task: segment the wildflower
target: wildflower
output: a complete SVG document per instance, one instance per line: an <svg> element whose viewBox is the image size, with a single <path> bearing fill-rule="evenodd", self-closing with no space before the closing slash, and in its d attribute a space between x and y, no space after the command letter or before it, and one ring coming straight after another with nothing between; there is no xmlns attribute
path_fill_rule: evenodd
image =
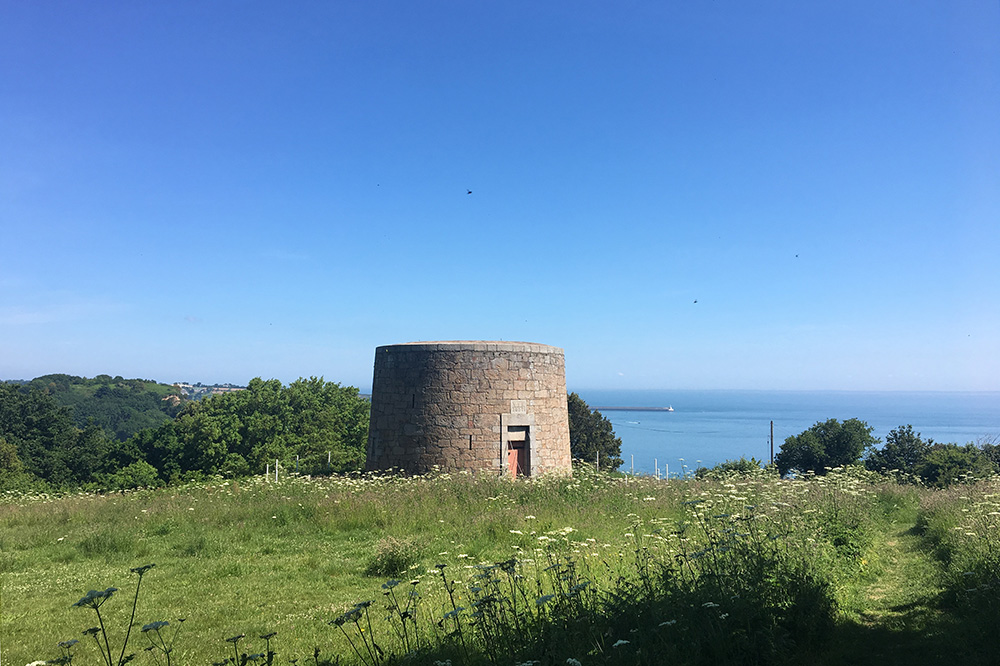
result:
<svg viewBox="0 0 1000 666"><path fill-rule="evenodd" d="M566 662L567 666L582 666L582 663L578 660L574 658L567 658Z"/></svg>
<svg viewBox="0 0 1000 666"><path fill-rule="evenodd" d="M150 631L158 631L164 627L169 626L169 622L165 621L158 621L144 625L140 631L144 633Z"/></svg>
<svg viewBox="0 0 1000 666"><path fill-rule="evenodd" d="M231 637L225 639L225 642L230 642L235 644L237 642L241 639L245 637L245 634L239 634L239 635Z"/></svg>
<svg viewBox="0 0 1000 666"><path fill-rule="evenodd" d="M670 626L676 625L677 621L675 618L674 620L670 620L668 621L662 622L657 626L661 627Z"/></svg>
<svg viewBox="0 0 1000 666"><path fill-rule="evenodd" d="M67 649L73 646L78 643L78 639L72 639L67 641L62 641L58 643L58 647L63 649Z"/></svg>
<svg viewBox="0 0 1000 666"><path fill-rule="evenodd" d="M620 639L615 643L614 643L612 647L616 648L620 647L624 645L629 645L630 641L622 639Z"/></svg>
<svg viewBox="0 0 1000 666"><path fill-rule="evenodd" d="M549 601L555 597L551 594L547 594L540 597L536 599L536 605L541 606L545 604Z"/></svg>
<svg viewBox="0 0 1000 666"><path fill-rule="evenodd" d="M710 601L710 602L703 603L702 606L705 608L716 608L720 605Z"/></svg>
<svg viewBox="0 0 1000 666"><path fill-rule="evenodd" d="M392 579L381 585L381 587L388 590L393 588L402 582L396 579Z"/></svg>
<svg viewBox="0 0 1000 666"><path fill-rule="evenodd" d="M156 566L154 563L148 564L133 568L130 569L130 572L138 574L140 576L144 575L147 571Z"/></svg>
<svg viewBox="0 0 1000 666"><path fill-rule="evenodd" d="M118 590L118 588L110 587L103 591L91 590L77 602L71 605L73 607L88 607L97 609Z"/></svg>

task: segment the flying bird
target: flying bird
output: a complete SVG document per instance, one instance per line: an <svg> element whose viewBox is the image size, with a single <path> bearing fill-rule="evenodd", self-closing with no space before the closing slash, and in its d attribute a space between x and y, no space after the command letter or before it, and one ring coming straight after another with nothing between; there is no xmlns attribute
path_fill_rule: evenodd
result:
<svg viewBox="0 0 1000 666"><path fill-rule="evenodd" d="M472 193L472 191L471 190L467 190L467 195L471 195Z"/></svg>

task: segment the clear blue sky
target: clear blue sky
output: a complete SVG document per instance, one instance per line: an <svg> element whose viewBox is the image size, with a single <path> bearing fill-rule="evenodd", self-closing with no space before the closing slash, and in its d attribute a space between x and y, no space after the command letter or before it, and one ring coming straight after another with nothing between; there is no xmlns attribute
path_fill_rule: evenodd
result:
<svg viewBox="0 0 1000 666"><path fill-rule="evenodd" d="M513 1L355 2L26 2L0 1L0 378L26 378L56 372L213 383L316 375L367 389L376 345L435 339L521 339L564 347L570 388L712 388L1000 391L1000 2L986 1L664 2Z"/></svg>

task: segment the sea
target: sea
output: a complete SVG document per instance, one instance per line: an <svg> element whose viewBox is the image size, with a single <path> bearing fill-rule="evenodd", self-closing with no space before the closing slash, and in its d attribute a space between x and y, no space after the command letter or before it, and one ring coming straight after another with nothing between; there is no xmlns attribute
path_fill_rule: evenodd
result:
<svg viewBox="0 0 1000 666"><path fill-rule="evenodd" d="M773 421L773 451L776 456L786 438L802 432L821 420L857 418L867 423L882 442L892 429L909 424L924 438L943 443L1000 443L1000 392L865 392L839 391L667 390L576 390L582 399L610 420L615 432L622 440L622 471L673 477L691 473L700 466L710 467L727 460L753 457L765 463L771 459L771 425ZM649 411L649 409L672 407L674 411Z"/></svg>

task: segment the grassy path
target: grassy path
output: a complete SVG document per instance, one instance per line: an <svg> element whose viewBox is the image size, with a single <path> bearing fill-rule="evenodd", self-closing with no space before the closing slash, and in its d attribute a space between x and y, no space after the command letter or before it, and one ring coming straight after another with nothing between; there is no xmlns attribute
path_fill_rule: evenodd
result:
<svg viewBox="0 0 1000 666"><path fill-rule="evenodd" d="M955 656L955 644L948 631L954 620L939 606L941 566L925 548L913 522L893 522L880 538L874 553L873 572L858 582L842 605L843 618L832 639L824 663L876 664L880 666L949 663Z"/></svg>

